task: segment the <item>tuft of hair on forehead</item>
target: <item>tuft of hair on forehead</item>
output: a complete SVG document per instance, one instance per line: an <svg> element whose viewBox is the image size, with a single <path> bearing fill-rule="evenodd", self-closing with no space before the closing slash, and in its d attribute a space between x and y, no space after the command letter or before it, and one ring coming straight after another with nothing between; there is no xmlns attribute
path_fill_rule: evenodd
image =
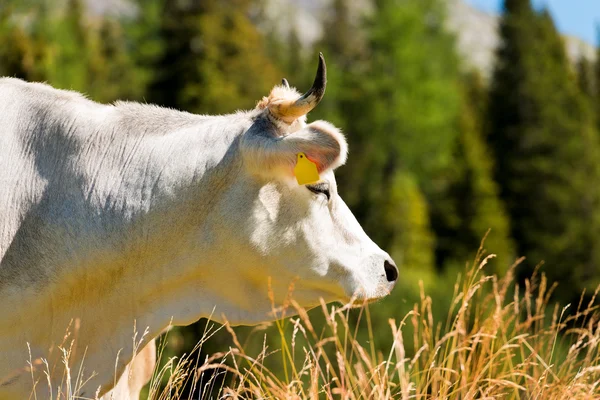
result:
<svg viewBox="0 0 600 400"><path fill-rule="evenodd" d="M268 96L262 98L257 104L256 108L261 110L266 109L269 105L273 104L277 104L286 101L294 101L300 98L302 94L292 87L287 87L283 85L278 85L273 88Z"/></svg>

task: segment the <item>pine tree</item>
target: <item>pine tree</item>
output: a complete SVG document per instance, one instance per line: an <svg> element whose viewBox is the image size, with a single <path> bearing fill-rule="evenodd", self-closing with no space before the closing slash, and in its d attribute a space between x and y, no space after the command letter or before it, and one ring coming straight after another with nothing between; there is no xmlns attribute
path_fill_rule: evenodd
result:
<svg viewBox="0 0 600 400"><path fill-rule="evenodd" d="M89 94L95 100L102 102L110 102L120 99L127 99L132 100L141 98L143 90L143 79L139 78L135 64L126 46L127 41L122 28L118 21L108 18L101 20L100 28L93 38L92 47L93 51L89 55L90 59L88 75L89 79Z"/></svg>
<svg viewBox="0 0 600 400"><path fill-rule="evenodd" d="M269 26L262 29L267 49L266 53L268 58L273 62L277 69L283 73L282 77L285 77L291 87L295 87L301 92L307 89L311 85L314 78L315 60L316 57L307 57L307 53L302 42L296 25L293 19L293 16L289 16L289 20L286 27L289 30L285 31L280 27L275 26L275 22L272 22ZM327 65L330 66L330 57L326 54ZM316 46L321 51L321 46Z"/></svg>
<svg viewBox="0 0 600 400"><path fill-rule="evenodd" d="M337 46L347 52L340 60L341 65L348 60L359 60L351 63L351 73L345 76L340 88L338 109L342 126L347 134L352 154L351 160L339 173L340 189L359 220L373 239L392 254L405 254L403 262L416 262L402 267L418 270L433 270L433 241L429 214L436 205L430 201L437 191L445 170L450 164L453 143L456 137L460 103L459 76L453 38L444 29L444 4L438 1L402 2L383 0L377 2L374 14L367 23L366 54L353 55L351 46L342 40ZM401 199L397 193L402 193L407 198ZM408 254L421 254L410 258ZM416 235L408 239L408 233Z"/></svg>
<svg viewBox="0 0 600 400"><path fill-rule="evenodd" d="M267 58L262 36L248 16L253 3L249 0L207 1L185 1L179 0L166 3L161 24L161 35L164 41L165 50L156 67L158 77L150 87L150 100L164 105L201 113L215 114L250 108L276 84L280 83L281 75Z"/></svg>
<svg viewBox="0 0 600 400"><path fill-rule="evenodd" d="M543 260L548 264L545 270L551 281L561 281L561 293L565 299L575 298L583 287L595 287L600 275L598 239L600 235L598 228L599 197L598 192L598 139L593 127L592 119L579 93L572 77L562 41L547 12L537 13L532 10L529 0L505 0L505 11L500 28L502 43L498 51L490 98L490 146L494 151L497 164L496 176L512 222L512 234L517 242L519 253L528 256L528 269L522 270L524 274L529 274L534 265Z"/></svg>
<svg viewBox="0 0 600 400"><path fill-rule="evenodd" d="M364 55L366 43L364 35L359 25L360 19L353 16L353 8L352 3L342 0L333 0L329 13L327 17L324 21L324 33L319 45L324 47L327 51L332 53L335 62L341 71L351 70L355 61L359 59ZM354 10L355 14L358 11Z"/></svg>
<svg viewBox="0 0 600 400"><path fill-rule="evenodd" d="M593 83L592 110L596 118L596 126L600 131L600 46L600 25L598 25L597 28L596 59L593 65L593 78L591 79Z"/></svg>
<svg viewBox="0 0 600 400"><path fill-rule="evenodd" d="M582 94L585 95L586 100L592 101L595 95L594 69L593 63L584 56L582 56L577 63L577 75L579 88Z"/></svg>
<svg viewBox="0 0 600 400"><path fill-rule="evenodd" d="M314 57L310 57L310 60L306 60L303 53L303 46L297 28L293 25L289 32L286 45L283 49L284 51L281 55L285 63L284 70L287 78L292 86L297 87L302 92L301 84L305 82L307 86L312 81L314 72Z"/></svg>
<svg viewBox="0 0 600 400"><path fill-rule="evenodd" d="M68 0L65 7L61 18L57 20L53 17L43 16L47 25L39 28L39 33L46 36L44 63L48 74L48 79L54 86L88 93L90 79L88 74L90 58L89 54L91 47L90 38L90 31L87 26L82 0Z"/></svg>
<svg viewBox="0 0 600 400"><path fill-rule="evenodd" d="M187 81L194 82L200 79L195 68L195 63L199 57L192 51L196 48L190 48L194 39L198 45L200 36L198 18L200 7L189 2L177 0L164 3L164 8L160 21L159 36L162 41L162 53L154 66L153 79L149 87L149 101L173 108L184 108L180 99L180 94L183 90Z"/></svg>
<svg viewBox="0 0 600 400"><path fill-rule="evenodd" d="M386 164L393 168L403 166L415 174L423 191L428 195L434 190L435 180L451 162L451 146L457 134L455 122L458 118L460 102L458 59L454 46L454 37L445 30L445 3L437 0L425 0L417 2L399 2L391 0L378 0L374 17L370 24L370 66L368 72L371 81L365 83L369 98L373 124L370 128L382 136L387 155Z"/></svg>
<svg viewBox="0 0 600 400"><path fill-rule="evenodd" d="M485 111L485 91L480 77L475 72L465 76L463 100L459 125L460 132L454 145L453 166L448 169L449 181L444 192L440 193L441 198L434 202L438 205L432 218L433 225L437 238L436 253L439 265L450 263L456 263L461 266L472 260L480 242L489 230L484 247L497 255L497 261L490 263L496 273L503 273L514 260L515 250L510 235L509 219L499 195L499 187L493 179L493 165L490 153L483 137L482 119Z"/></svg>
<svg viewBox="0 0 600 400"><path fill-rule="evenodd" d="M361 129L355 129L354 120L363 116L361 112L355 113L351 111L361 101L359 96L362 92L361 73L367 63L367 39L358 18L352 18L351 11L352 3L341 0L334 0L325 16L323 23L323 36L315 47L324 53L330 71L326 98L312 114L312 118L325 119L341 127L347 134L347 139L351 148L362 148ZM355 182L346 185L344 174L340 174L340 185L351 187ZM351 197L353 193L348 193Z"/></svg>
<svg viewBox="0 0 600 400"><path fill-rule="evenodd" d="M28 29L22 25L14 15L19 15L15 12L16 6L10 2L0 7L0 76L10 76L23 79L29 81L42 81L46 80L46 76L44 66L42 60L45 42L44 38L35 34L35 23Z"/></svg>
<svg viewBox="0 0 600 400"><path fill-rule="evenodd" d="M32 43L26 32L11 19L12 11L11 5L0 8L0 41L3 45L0 48L0 76L9 76L23 79L30 80L30 72L31 66L29 60L32 50Z"/></svg>
<svg viewBox="0 0 600 400"><path fill-rule="evenodd" d="M386 198L381 203L381 208L371 214L372 221L368 221L373 227L385 221L386 225L394 226L391 235L386 242L391 256L403 268L407 268L417 271L433 270L434 261L434 237L431 229L428 205L414 177L403 171L397 171L390 182L390 189Z"/></svg>
<svg viewBox="0 0 600 400"><path fill-rule="evenodd" d="M160 57L164 51L163 47L164 41L160 38L161 26L161 21L164 16L164 2L161 0L135 0L135 4L137 11L135 17L120 20L120 24L123 30L123 35L127 40L126 51L134 66L136 81L139 85L141 98L137 100L148 101L149 86L154 82L157 77L155 75Z"/></svg>

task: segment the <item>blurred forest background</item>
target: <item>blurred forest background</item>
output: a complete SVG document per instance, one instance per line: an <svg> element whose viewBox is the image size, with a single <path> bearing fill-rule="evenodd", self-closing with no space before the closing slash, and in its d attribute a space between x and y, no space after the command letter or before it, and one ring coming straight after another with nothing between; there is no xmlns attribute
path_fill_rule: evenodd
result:
<svg viewBox="0 0 600 400"><path fill-rule="evenodd" d="M592 294L600 281L600 70L591 57L571 58L548 10L532 8L529 0L505 0L495 61L489 70L476 69L458 53L456 35L447 27L448 3L443 0L331 0L320 16L320 27L309 43L304 39L310 26L299 24L281 2L264 0L133 0L110 3L99 12L82 0L3 0L0 4L0 74L80 91L99 103L125 99L158 104L195 113L215 114L250 108L284 77L302 92L310 87L320 50L328 62L329 81L325 98L308 119L327 119L345 131L350 145L350 161L337 172L340 192L370 236L393 256L400 267L400 282L392 296L370 307L372 326L387 326L388 317L402 318L419 295L419 279L444 314L453 291L456 277L473 257L486 231L490 230L484 247L499 256L487 266L500 275L520 256L528 257L518 270L521 280L529 276L540 263L550 282L559 282L554 298L563 302L577 302L582 291ZM167 355L190 351L205 328L206 320L170 333ZM203 353L225 349L232 338L223 330L204 345ZM250 334L253 328L236 328L240 338L261 347L262 333L254 340Z"/></svg>

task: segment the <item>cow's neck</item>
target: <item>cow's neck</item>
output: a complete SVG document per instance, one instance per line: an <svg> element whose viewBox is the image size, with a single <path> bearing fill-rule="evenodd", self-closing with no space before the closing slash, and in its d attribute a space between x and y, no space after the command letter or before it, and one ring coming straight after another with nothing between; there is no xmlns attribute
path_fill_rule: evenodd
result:
<svg viewBox="0 0 600 400"><path fill-rule="evenodd" d="M223 118L176 121L170 133L165 125L170 121L162 121L163 134L146 133L151 128L141 123L138 132L121 133L118 121L114 127L98 125L87 138L77 136L77 129L85 130L85 122L75 122L71 129L73 143L64 154L55 153L54 170L48 175L41 199L26 215L23 224L38 224L34 232L42 237L22 237L16 249L29 246L33 249L27 256L31 259L32 269L27 274L38 274L30 285L32 276L18 276L12 286L0 288L8 295L8 304L0 313L0 353L11 359L11 353L22 354L26 342L32 343L33 358L47 356L48 346L59 344L72 317L79 318L78 336L86 340L78 351L87 346L87 361L91 365L114 365L115 352L122 348L120 369L131 359L135 320L140 335L149 326L149 337L155 336L173 320L178 324L189 323L202 316L209 316L212 308L210 297L202 296L202 277L180 266L201 255L204 259L196 261L199 268L219 262L211 247L211 229L206 230L206 237L197 237L216 200L240 168L240 158L235 156L236 139L249 123L239 116L235 126L226 126ZM178 251L189 247L179 245L178 241L196 238L195 254ZM20 256L9 248L3 261L10 264L10 257ZM35 239L43 239L44 248L36 248ZM99 376L97 383L108 377Z"/></svg>

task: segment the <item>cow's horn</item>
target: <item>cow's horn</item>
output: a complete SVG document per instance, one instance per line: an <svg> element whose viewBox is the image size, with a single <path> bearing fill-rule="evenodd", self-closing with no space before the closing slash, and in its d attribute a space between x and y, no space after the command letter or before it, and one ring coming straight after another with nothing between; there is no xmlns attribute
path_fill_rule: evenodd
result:
<svg viewBox="0 0 600 400"><path fill-rule="evenodd" d="M271 112L281 119L290 123L311 111L319 103L323 96L326 88L326 65L322 53L319 53L319 62L316 74L312 87L303 95L295 101L287 101L276 104L273 104L269 107Z"/></svg>

